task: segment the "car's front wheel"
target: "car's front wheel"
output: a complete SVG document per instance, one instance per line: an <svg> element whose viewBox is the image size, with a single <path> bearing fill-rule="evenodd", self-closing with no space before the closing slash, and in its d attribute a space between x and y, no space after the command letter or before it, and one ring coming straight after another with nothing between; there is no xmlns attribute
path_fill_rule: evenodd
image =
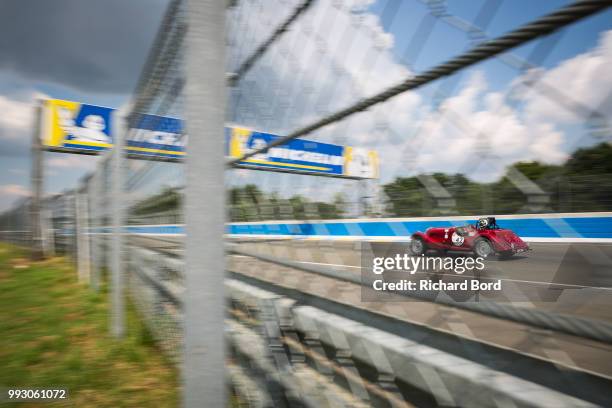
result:
<svg viewBox="0 0 612 408"><path fill-rule="evenodd" d="M410 247L411 251L414 256L419 256L425 253L427 249L425 244L423 240L420 238L416 237L412 239Z"/></svg>
<svg viewBox="0 0 612 408"><path fill-rule="evenodd" d="M490 255L494 252L493 248L491 244L487 239L483 238L478 238L474 243L473 249L475 254L479 257L484 258L488 257Z"/></svg>

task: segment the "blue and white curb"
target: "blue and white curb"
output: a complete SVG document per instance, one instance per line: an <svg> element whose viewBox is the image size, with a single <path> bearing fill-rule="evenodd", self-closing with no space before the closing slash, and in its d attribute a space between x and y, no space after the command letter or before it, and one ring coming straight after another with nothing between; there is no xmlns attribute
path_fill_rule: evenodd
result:
<svg viewBox="0 0 612 408"><path fill-rule="evenodd" d="M475 222L478 216L454 216L450 217L390 218L309 221L278 221L231 223L226 226L226 236L230 238L276 239L334 240L407 241L415 231L424 231L430 227L447 227L464 225ZM531 214L496 216L500 227L511 229L527 242L612 242L612 212L600 213ZM184 226L179 224L169 225L135 225L127 227L127 233L141 235L154 235L177 236L184 235Z"/></svg>

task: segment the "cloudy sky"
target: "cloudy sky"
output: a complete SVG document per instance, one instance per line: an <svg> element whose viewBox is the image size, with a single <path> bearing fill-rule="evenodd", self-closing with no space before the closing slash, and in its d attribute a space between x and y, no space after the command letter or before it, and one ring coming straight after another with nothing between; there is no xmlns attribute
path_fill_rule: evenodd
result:
<svg viewBox="0 0 612 408"><path fill-rule="evenodd" d="M612 108L612 76L607 73L612 59L612 13L608 11L573 25L552 36L528 44L498 58L474 66L448 78L400 96L309 136L315 139L378 149L382 163L382 182L388 182L397 176L426 172L462 172L479 181L493 181L501 175L508 164L521 160L537 160L548 163L561 163L575 148L599 142L584 125L594 110L603 112L609 121ZM340 2L318 2L243 80L230 105L232 121L283 134L399 82L413 73L419 73L462 52L484 37L473 36L428 14L428 8L420 1L394 1L355 0ZM459 27L470 21L482 28L488 37L494 37L570 3L566 1L481 1L449 2L445 11ZM236 64L287 14L273 1L264 6L247 2L235 11L235 27L229 44L247 44L231 49L230 64ZM241 172L237 182L258 182L280 190L299 191L310 196L337 191L338 182L302 177ZM518 68L523 60L530 61L529 69ZM355 191L354 184L344 183L347 191ZM520 85L526 82L534 84L531 88ZM293 5L298 1L282 1Z"/></svg>
<svg viewBox="0 0 612 408"><path fill-rule="evenodd" d="M376 148L382 160L382 177L385 182L398 175L437 171L463 172L478 180L492 180L500 176L505 166L518 160L538 160L549 163L560 163L577 147L598 142L584 125L592 111L612 112L612 76L608 74L612 61L612 12L608 11L569 27L553 36L514 50L511 56L482 63L449 78L395 98L375 108L309 136L317 140ZM350 0L342 1L318 1L260 61L231 94L228 121L282 134L422 71L466 50L475 38L429 14L426 6L419 0ZM32 132L32 107L37 98L50 97L118 107L129 99L168 0L20 0L0 0L0 143L0 210L29 193L29 145ZM233 69L299 4L299 0L244 1L228 13L228 71ZM447 13L482 27L487 36L498 35L568 3L563 0L534 1L525 0L476 0L468 2L449 1ZM46 192L56 192L72 187L93 164L92 157L46 153ZM309 193L325 184L329 192L337 190L338 181L241 171L237 175L240 182L257 182L274 189ZM521 71L511 66L516 57L530 61L536 68ZM520 85L527 80L535 80L532 89ZM474 164L475 151L485 159Z"/></svg>
<svg viewBox="0 0 612 408"><path fill-rule="evenodd" d="M33 107L37 98L52 97L86 102L107 106L119 106L126 101L133 89L166 6L168 0L53 0L0 0L0 134L0 210L6 208L12 201L29 193L29 148L33 127ZM47 153L45 159L47 175L45 188L47 192L58 192L73 186L93 162L91 157L83 156Z"/></svg>

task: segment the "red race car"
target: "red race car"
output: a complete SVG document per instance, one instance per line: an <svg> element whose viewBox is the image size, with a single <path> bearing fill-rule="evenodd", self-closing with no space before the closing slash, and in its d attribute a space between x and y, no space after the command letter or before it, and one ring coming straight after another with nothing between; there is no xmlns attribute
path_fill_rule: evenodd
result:
<svg viewBox="0 0 612 408"><path fill-rule="evenodd" d="M431 249L443 252L450 251L474 252L476 256L485 258L490 255L495 254L501 257L509 257L515 254L530 250L529 245L511 230L499 227L494 217L479 218L475 225L470 225L454 227L437 227L429 228L423 233L419 231L413 234L410 246L413 255L420 255Z"/></svg>

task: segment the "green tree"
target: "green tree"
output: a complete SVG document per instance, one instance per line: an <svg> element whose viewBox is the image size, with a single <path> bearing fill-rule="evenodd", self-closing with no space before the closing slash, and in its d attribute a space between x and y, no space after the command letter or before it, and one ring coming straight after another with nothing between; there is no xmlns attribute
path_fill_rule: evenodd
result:
<svg viewBox="0 0 612 408"><path fill-rule="evenodd" d="M387 205L387 211L397 216L417 216L424 215L427 204L431 201L428 197L422 185L416 177L398 177L393 182L383 185L383 190L389 199Z"/></svg>
<svg viewBox="0 0 612 408"><path fill-rule="evenodd" d="M171 210L179 209L182 203L182 195L176 188L164 187L161 192L145 199L132 206L131 213L137 215L142 215L153 214Z"/></svg>
<svg viewBox="0 0 612 408"><path fill-rule="evenodd" d="M568 175L578 175L582 176L587 175L608 175L612 174L612 146L608 143L601 143L597 145L589 148L582 148L577 150L566 163L564 167Z"/></svg>

